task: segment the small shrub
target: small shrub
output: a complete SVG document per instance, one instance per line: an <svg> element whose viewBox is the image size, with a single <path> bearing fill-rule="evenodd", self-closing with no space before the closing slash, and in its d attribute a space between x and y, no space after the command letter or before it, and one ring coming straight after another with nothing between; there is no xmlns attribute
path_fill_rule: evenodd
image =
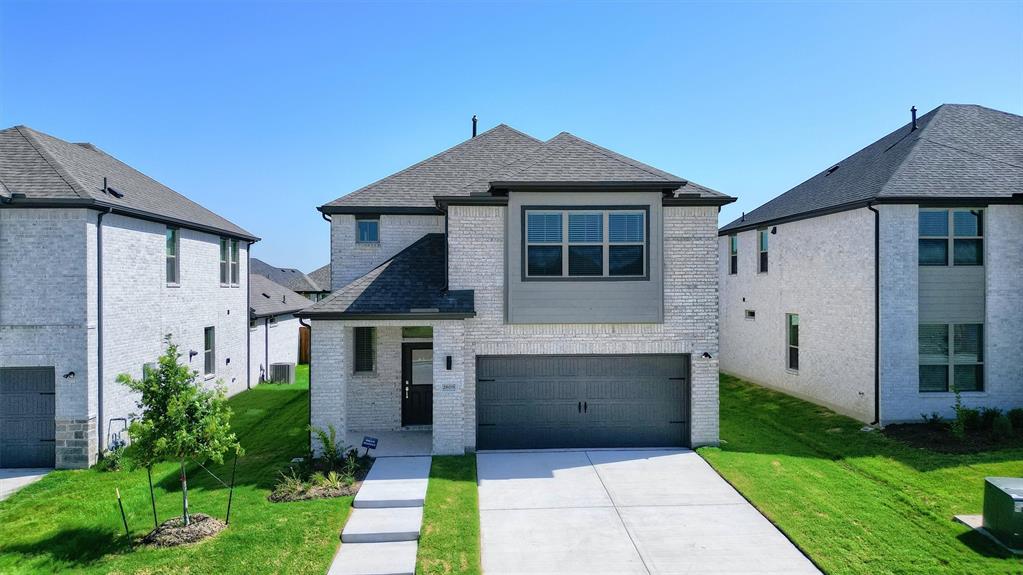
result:
<svg viewBox="0 0 1023 575"><path fill-rule="evenodd" d="M969 408L963 408L961 411L961 417L965 431L970 432L980 431L982 428L981 412L977 409Z"/></svg>
<svg viewBox="0 0 1023 575"><path fill-rule="evenodd" d="M355 481L347 481L347 478L340 475L334 471L330 471L325 476L321 476L320 486L330 489L341 489L346 485L351 485Z"/></svg>
<svg viewBox="0 0 1023 575"><path fill-rule="evenodd" d="M1002 414L1002 410L998 408L988 407L983 407L979 409L979 429L984 430L992 430L995 420Z"/></svg>
<svg viewBox="0 0 1023 575"><path fill-rule="evenodd" d="M966 417L965 412L966 408L962 404L962 399L959 390L952 386L955 398L953 408L955 415L951 425L950 430L953 436L958 439L964 439L966 431Z"/></svg>
<svg viewBox="0 0 1023 575"><path fill-rule="evenodd" d="M274 488L274 493L294 497L299 495L305 491L305 483L295 470L294 468L289 468L288 472L280 472L281 476Z"/></svg>
<svg viewBox="0 0 1023 575"><path fill-rule="evenodd" d="M94 469L105 472L118 471L124 468L124 447L119 447L114 449L107 451L99 461L94 465Z"/></svg>
<svg viewBox="0 0 1023 575"><path fill-rule="evenodd" d="M1023 430L1023 408L1016 408L1008 411L1007 416L1011 422L1012 428L1018 432Z"/></svg>
<svg viewBox="0 0 1023 575"><path fill-rule="evenodd" d="M934 425L939 424L943 421L941 415L937 412L932 412L930 415L926 414L921 414L924 423L930 425Z"/></svg>
<svg viewBox="0 0 1023 575"><path fill-rule="evenodd" d="M997 441L1003 441L1012 437L1013 431L1013 426L1008 416L999 413L994 419L992 425L992 436Z"/></svg>
<svg viewBox="0 0 1023 575"><path fill-rule="evenodd" d="M344 451L343 447L338 443L336 435L336 430L333 425L329 425L327 431L310 425L308 429L314 434L321 447L321 459L328 470L332 470L339 469L344 459L343 455Z"/></svg>

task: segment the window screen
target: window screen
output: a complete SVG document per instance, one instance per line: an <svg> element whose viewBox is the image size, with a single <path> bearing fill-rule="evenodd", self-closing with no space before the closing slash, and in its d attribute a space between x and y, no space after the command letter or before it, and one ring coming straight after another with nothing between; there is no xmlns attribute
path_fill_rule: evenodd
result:
<svg viewBox="0 0 1023 575"><path fill-rule="evenodd" d="M375 328L371 327L355 327L354 330L354 372L369 372L374 370L375 366Z"/></svg>

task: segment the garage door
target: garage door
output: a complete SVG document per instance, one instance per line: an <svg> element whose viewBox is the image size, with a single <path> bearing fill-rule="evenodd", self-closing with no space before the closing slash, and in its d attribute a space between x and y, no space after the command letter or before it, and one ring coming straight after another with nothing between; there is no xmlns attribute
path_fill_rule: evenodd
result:
<svg viewBox="0 0 1023 575"><path fill-rule="evenodd" d="M479 449L566 448L591 447L657 447L686 445L688 440L688 355L605 355L601 356L498 356L477 358L477 445Z"/></svg>
<svg viewBox="0 0 1023 575"><path fill-rule="evenodd" d="M50 367L30 367L26 368L0 368L0 467L8 468L25 467L53 467L55 460L55 386L54 369Z"/></svg>

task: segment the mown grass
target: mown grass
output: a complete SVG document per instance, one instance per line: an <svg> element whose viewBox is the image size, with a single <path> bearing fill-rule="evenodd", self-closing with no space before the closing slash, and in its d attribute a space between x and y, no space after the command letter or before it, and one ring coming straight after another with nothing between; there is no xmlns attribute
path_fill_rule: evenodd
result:
<svg viewBox="0 0 1023 575"><path fill-rule="evenodd" d="M721 448L701 448L700 454L829 574L988 573L1023 573L1023 560L1012 558L988 540L951 520L954 514L981 512L984 476L1018 476L1023 474L1023 449L1011 449L963 455L913 448L877 433L861 431L863 424L809 403L726 376L721 377Z"/></svg>
<svg viewBox="0 0 1023 575"><path fill-rule="evenodd" d="M475 455L433 457L424 511L424 515L417 561L417 574L481 574L480 551L480 533Z"/></svg>
<svg viewBox="0 0 1023 575"><path fill-rule="evenodd" d="M173 549L155 549L132 543L153 528L153 519L145 470L106 472L87 470L55 472L0 503L0 573L40 573L63 572L92 573L186 574L325 573L339 543L338 534L350 508L351 498L273 504L266 499L282 467L308 451L308 367L300 365L296 385L262 385L231 398L232 425L247 453L238 460L235 490L229 528L210 541ZM225 518L229 491L195 464L189 471L190 511ZM154 467L153 478L160 522L181 513L181 496L176 465L171 463ZM115 498L115 487L121 490L132 538L126 538ZM232 460L207 468L229 484Z"/></svg>

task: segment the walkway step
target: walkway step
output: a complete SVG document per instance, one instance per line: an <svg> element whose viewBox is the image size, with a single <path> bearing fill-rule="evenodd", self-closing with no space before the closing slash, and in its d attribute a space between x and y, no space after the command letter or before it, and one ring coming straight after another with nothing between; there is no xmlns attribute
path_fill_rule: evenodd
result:
<svg viewBox="0 0 1023 575"><path fill-rule="evenodd" d="M354 500L353 505L356 509L381 508L421 507L424 503L427 487L431 461L431 456L421 457L389 457L376 459Z"/></svg>
<svg viewBox="0 0 1023 575"><path fill-rule="evenodd" d="M327 575L415 575L417 545L417 541L402 541L400 542L372 543L346 543L342 545Z"/></svg>
<svg viewBox="0 0 1023 575"><path fill-rule="evenodd" d="M343 543L373 543L407 541L417 541L419 537L423 513L423 507L410 507L406 508L366 508L353 510L340 537Z"/></svg>

